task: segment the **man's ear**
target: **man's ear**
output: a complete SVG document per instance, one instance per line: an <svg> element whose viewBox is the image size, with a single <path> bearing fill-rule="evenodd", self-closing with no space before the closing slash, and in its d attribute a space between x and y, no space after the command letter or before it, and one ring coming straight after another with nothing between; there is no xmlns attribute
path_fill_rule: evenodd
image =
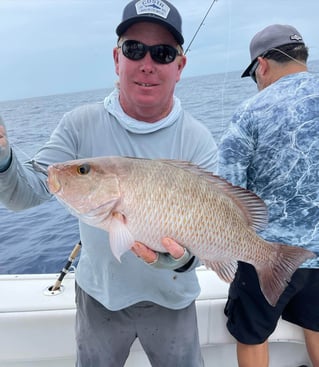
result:
<svg viewBox="0 0 319 367"><path fill-rule="evenodd" d="M187 59L185 55L182 55L180 58L179 62L178 63L179 70L183 71L181 70L185 67L187 60Z"/></svg>
<svg viewBox="0 0 319 367"><path fill-rule="evenodd" d="M269 69L269 64L268 59L262 57L258 57L259 66L259 70L258 71L261 75L265 75L265 74Z"/></svg>
<svg viewBox="0 0 319 367"><path fill-rule="evenodd" d="M118 76L119 74L119 48L117 47L116 46L113 50L113 58L115 67L115 71Z"/></svg>
<svg viewBox="0 0 319 367"><path fill-rule="evenodd" d="M186 64L187 60L186 56L184 55L183 55L179 57L178 63L177 67L178 65L178 73L176 81L177 83L180 80L182 71L184 68Z"/></svg>

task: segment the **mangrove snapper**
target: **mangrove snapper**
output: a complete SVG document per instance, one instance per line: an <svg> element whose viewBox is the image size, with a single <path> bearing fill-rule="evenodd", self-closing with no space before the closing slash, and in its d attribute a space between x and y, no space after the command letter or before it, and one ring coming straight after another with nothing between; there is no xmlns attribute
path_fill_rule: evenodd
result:
<svg viewBox="0 0 319 367"><path fill-rule="evenodd" d="M161 238L169 236L185 247L208 267L215 271L222 280L231 282L237 267L237 261L243 261L252 264L256 269L263 294L271 305L275 305L295 270L307 259L313 257L313 253L299 247L267 242L255 233L267 225L267 212L264 202L250 191L232 185L223 179L204 171L188 162L169 160L156 160L122 157L102 157L70 161L53 165L48 168L48 182L50 191L69 208L72 213L82 221L90 225L101 228L109 232L110 244L114 256L120 260L121 255L132 247L134 241L139 241L156 251L162 252L166 250L161 244Z"/></svg>

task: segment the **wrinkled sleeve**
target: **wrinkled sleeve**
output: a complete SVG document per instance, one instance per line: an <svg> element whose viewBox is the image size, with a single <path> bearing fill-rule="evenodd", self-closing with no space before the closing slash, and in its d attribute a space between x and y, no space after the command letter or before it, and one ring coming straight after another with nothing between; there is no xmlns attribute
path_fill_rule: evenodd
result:
<svg viewBox="0 0 319 367"><path fill-rule="evenodd" d="M13 151L12 161L9 167L6 171L0 173L0 202L7 208L14 211L17 211L36 206L51 198L47 185L47 178L45 174L35 171L30 160L22 164L17 158ZM34 159L44 167L56 162L74 159L76 148L76 134L73 125L66 114L53 133L49 140L39 152L35 155Z"/></svg>
<svg viewBox="0 0 319 367"><path fill-rule="evenodd" d="M203 136L202 145L201 143L200 148L197 153L198 154L197 159L197 164L204 169L210 172L216 173L217 169L217 145L212 135L210 134L205 135L207 136Z"/></svg>
<svg viewBox="0 0 319 367"><path fill-rule="evenodd" d="M218 174L232 183L232 184L247 188L248 184L247 179L247 174L253 154L254 148L254 140L253 119L250 113L243 110L240 110L235 113L229 126L229 127L222 138L219 146L217 170Z"/></svg>
<svg viewBox="0 0 319 367"><path fill-rule="evenodd" d="M183 140L182 141L182 150L181 156L178 159L187 160L194 163L203 169L209 172L216 173L217 169L217 145L213 136L207 127L193 118L193 117L188 114L184 113L190 121L186 128L185 136L178 138Z"/></svg>

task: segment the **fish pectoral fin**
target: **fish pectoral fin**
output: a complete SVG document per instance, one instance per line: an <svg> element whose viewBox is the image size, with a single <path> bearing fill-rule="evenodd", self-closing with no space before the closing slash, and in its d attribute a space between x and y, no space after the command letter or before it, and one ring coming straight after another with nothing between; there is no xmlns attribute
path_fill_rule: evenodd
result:
<svg viewBox="0 0 319 367"><path fill-rule="evenodd" d="M203 262L206 267L216 272L219 277L224 281L228 283L232 282L234 278L237 268L237 262L238 261L234 260L228 262L224 261L223 262L219 261L215 261L205 260Z"/></svg>
<svg viewBox="0 0 319 367"><path fill-rule="evenodd" d="M121 220L118 217L114 216L109 227L109 237L111 250L114 256L120 261L121 256L132 247L135 241L131 233L128 229L125 223Z"/></svg>

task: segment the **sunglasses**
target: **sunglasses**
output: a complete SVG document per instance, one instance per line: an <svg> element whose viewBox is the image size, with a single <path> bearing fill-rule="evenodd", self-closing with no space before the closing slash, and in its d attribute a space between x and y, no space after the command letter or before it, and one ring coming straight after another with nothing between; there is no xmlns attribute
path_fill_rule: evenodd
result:
<svg viewBox="0 0 319 367"><path fill-rule="evenodd" d="M256 61L253 65L250 71L249 70L249 75L253 80L256 84L257 83L256 76L256 70L259 64L259 62L257 59Z"/></svg>
<svg viewBox="0 0 319 367"><path fill-rule="evenodd" d="M143 59L149 50L152 59L156 62L162 64L168 64L174 61L177 55L182 55L177 49L169 45L162 44L150 46L145 45L141 42L133 40L127 40L122 43L124 44L117 46L122 49L123 55L129 59L135 61Z"/></svg>

